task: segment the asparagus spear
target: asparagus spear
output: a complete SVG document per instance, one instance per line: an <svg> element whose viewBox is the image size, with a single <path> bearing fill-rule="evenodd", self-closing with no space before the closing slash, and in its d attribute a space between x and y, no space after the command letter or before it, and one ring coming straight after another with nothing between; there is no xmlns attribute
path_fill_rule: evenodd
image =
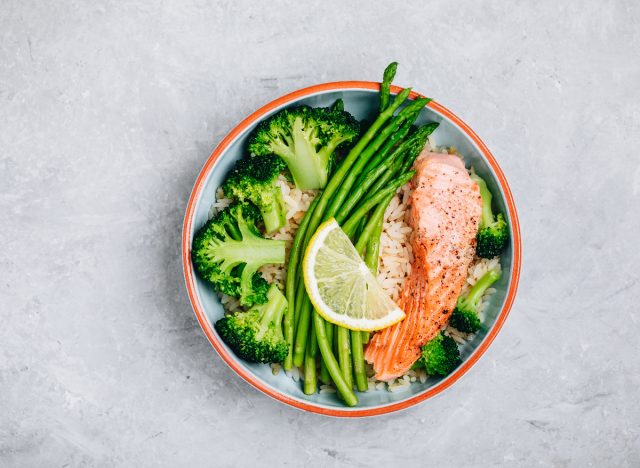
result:
<svg viewBox="0 0 640 468"><path fill-rule="evenodd" d="M314 323L310 323L310 337L308 341L304 364L304 383L303 390L307 395L316 393L317 387L316 363L317 343Z"/></svg>
<svg viewBox="0 0 640 468"><path fill-rule="evenodd" d="M310 216L304 216L295 235L291 250L288 266L288 273L286 283L286 295L288 303L288 307L287 312L283 320L285 338L289 347L289 352L283 364L284 369L288 370L292 368L293 347L295 323L298 319L295 315L295 305L298 299L296 296L296 280L299 276L297 272L301 252L300 245L303 239L309 224ZM318 202L316 197L311 204L306 214L309 215L309 212L313 213Z"/></svg>
<svg viewBox="0 0 640 468"><path fill-rule="evenodd" d="M398 64L397 62L393 62L388 65L384 71L383 76L383 80L381 84L380 93L380 112L383 112L387 108L389 100L390 94L390 87L396 73Z"/></svg>

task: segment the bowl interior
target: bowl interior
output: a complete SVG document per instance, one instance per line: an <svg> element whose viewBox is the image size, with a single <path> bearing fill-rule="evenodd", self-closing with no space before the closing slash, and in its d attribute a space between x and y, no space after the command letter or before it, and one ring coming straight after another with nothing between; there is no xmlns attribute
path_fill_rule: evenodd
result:
<svg viewBox="0 0 640 468"><path fill-rule="evenodd" d="M494 202L505 215L509 216L503 191L493 170L475 143L453 122L433 108L426 106L418 119L418 123L439 122L439 126L433 136L438 146L455 146L464 157L467 167L473 165L479 175L486 180L494 196ZM196 199L191 225L192 231L186 234L190 242L194 233L207 221L211 205L215 198L215 193L235 161L244 155L248 135L258 122L281 108L277 107L257 120L235 138L220 155L204 177L202 188ZM264 385L285 396L319 408L329 408L350 411L338 399L335 394L317 394L310 396L303 394L301 382L296 382L282 372L274 376L270 366L247 363L234 357L238 366L244 369ZM363 89L342 89L319 92L291 102L286 105L330 106L337 98L343 98L345 109L361 120L370 118L375 115L378 104L378 91ZM486 337L504 306L512 275L513 247L511 242L509 246L502 254L501 263L504 273L495 287L497 291L493 296L485 312L485 328L460 349L464 361L473 354ZM357 410L382 407L403 401L422 393L441 383L442 379L430 378L424 383L415 383L393 393L386 390L372 391L358 394L359 402ZM223 309L213 289L194 274L193 269L188 267L185 274L194 276L195 293L210 327L223 315ZM234 353L227 348L232 357ZM222 347L227 347L219 340ZM512 219L508 223L513 226Z"/></svg>

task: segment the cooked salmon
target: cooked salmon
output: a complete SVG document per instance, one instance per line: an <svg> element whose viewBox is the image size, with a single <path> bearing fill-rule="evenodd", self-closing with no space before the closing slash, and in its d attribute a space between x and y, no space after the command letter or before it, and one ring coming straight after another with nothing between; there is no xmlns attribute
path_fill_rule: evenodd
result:
<svg viewBox="0 0 640 468"><path fill-rule="evenodd" d="M420 347L433 338L446 323L454 308L467 276L467 271L475 252L475 239L481 215L482 202L478 186L469 176L462 160L458 156L423 151L416 161L414 167L416 173L411 183L413 189L408 205L408 224L414 229L410 240L414 257L409 275L400 294L398 305L407 313L404 320L375 334L366 348L365 357L368 362L372 363L378 380L389 380L405 374L419 357L421 352Z"/></svg>

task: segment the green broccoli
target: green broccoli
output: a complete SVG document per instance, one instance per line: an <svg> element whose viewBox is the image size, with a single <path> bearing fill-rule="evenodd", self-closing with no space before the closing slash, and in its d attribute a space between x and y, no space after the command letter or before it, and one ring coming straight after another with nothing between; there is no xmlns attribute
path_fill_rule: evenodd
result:
<svg viewBox="0 0 640 468"><path fill-rule="evenodd" d="M246 312L241 311L224 317L216 322L215 327L220 336L227 345L241 358L251 362L268 363L279 363L283 362L288 353L288 346L283 334L282 325L283 317L287 308L287 300L277 287L272 284L267 293L267 303L255 305Z"/></svg>
<svg viewBox="0 0 640 468"><path fill-rule="evenodd" d="M496 281L500 278L500 274L494 270L489 270L475 283L466 296L460 296L457 301L456 307L450 318L449 324L458 330L465 333L475 333L480 329L481 323L478 315L479 309L479 303L485 291Z"/></svg>
<svg viewBox="0 0 640 468"><path fill-rule="evenodd" d="M264 264L283 264L285 259L285 241L262 238L255 225L261 214L256 207L247 203L235 203L220 212L197 232L192 242L192 257L194 269L206 280L212 283L217 291L238 298L243 306L265 303L267 299L268 284L257 271Z"/></svg>
<svg viewBox="0 0 640 468"><path fill-rule="evenodd" d="M261 157L246 157L237 161L222 187L226 196L243 201L250 201L258 207L261 213L267 233L271 233L286 225L286 210L280 189L275 183L278 176L286 166L280 157L273 155L265 155Z"/></svg>
<svg viewBox="0 0 640 468"><path fill-rule="evenodd" d="M422 348L422 354L420 358L428 375L436 375L445 376L449 374L462 362L459 350L455 341L450 337L441 332L428 342Z"/></svg>
<svg viewBox="0 0 640 468"><path fill-rule="evenodd" d="M334 153L338 146L350 143L359 136L359 123L352 115L342 109L342 103L338 102L329 108L314 108L303 106L282 110L259 124L250 139L248 150L253 154L259 156L275 154L281 157L287 165L297 187L304 190L324 188L333 163Z"/></svg>
<svg viewBox="0 0 640 468"><path fill-rule="evenodd" d="M470 176L479 186L482 199L482 214L479 229L477 236L476 254L480 257L485 258L492 258L500 254L508 242L509 236L509 229L503 214L499 213L495 218L492 211L492 195L487 186L486 182L474 173Z"/></svg>

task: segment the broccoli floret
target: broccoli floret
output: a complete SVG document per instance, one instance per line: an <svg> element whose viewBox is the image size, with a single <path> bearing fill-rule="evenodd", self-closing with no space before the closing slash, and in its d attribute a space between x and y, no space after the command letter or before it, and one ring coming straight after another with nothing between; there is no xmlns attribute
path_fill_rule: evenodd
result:
<svg viewBox="0 0 640 468"><path fill-rule="evenodd" d="M271 233L286 225L286 210L280 189L275 183L279 173L283 171L286 166L284 162L280 157L273 155L265 155L261 157L245 157L237 162L223 185L223 189L226 196L238 199L242 201L250 201L258 207L261 213L267 233Z"/></svg>
<svg viewBox="0 0 640 468"><path fill-rule="evenodd" d="M281 157L287 165L297 187L304 190L322 188L326 185L332 165L334 152L340 146L354 141L359 134L359 124L353 116L342 109L342 104L338 103L328 108L314 108L303 106L282 110L258 125L249 142L248 150L253 154L259 156L275 154Z"/></svg>
<svg viewBox="0 0 640 468"><path fill-rule="evenodd" d="M436 375L445 376L449 374L462 362L457 344L452 338L447 336L441 331L438 335L428 342L422 347L422 354L420 359L423 363L427 373L430 375Z"/></svg>
<svg viewBox="0 0 640 468"><path fill-rule="evenodd" d="M344 103L343 99L339 98L331 105L330 109L333 111L344 111Z"/></svg>
<svg viewBox="0 0 640 468"><path fill-rule="evenodd" d="M477 236L476 254L480 257L485 258L492 258L500 254L508 242L509 236L509 229L503 214L499 213L495 218L492 211L492 195L487 186L486 182L474 173L470 176L479 186L482 199L482 214L479 229Z"/></svg>
<svg viewBox="0 0 640 468"><path fill-rule="evenodd" d="M212 283L217 291L238 298L243 306L250 306L267 302L268 284L257 271L264 264L283 264L285 259L285 242L261 237L255 225L256 220L260 218L260 213L256 207L247 203L235 203L219 213L202 227L195 235L192 246L192 261L197 272L206 280Z"/></svg>
<svg viewBox="0 0 640 468"><path fill-rule="evenodd" d="M485 291L496 281L500 278L500 274L494 270L490 270L477 281L465 296L460 296L457 301L456 307L450 318L449 323L458 330L465 333L475 333L480 329L481 323L478 315L479 311L479 303Z"/></svg>
<svg viewBox="0 0 640 468"><path fill-rule="evenodd" d="M276 285L271 285L267 293L267 303L256 305L245 312L240 311L232 315L228 315L217 321L215 325L216 330L227 345L241 358L251 362L270 363L279 363L283 362L288 353L288 346L284 337L282 327L282 322L287 306L287 300Z"/></svg>

